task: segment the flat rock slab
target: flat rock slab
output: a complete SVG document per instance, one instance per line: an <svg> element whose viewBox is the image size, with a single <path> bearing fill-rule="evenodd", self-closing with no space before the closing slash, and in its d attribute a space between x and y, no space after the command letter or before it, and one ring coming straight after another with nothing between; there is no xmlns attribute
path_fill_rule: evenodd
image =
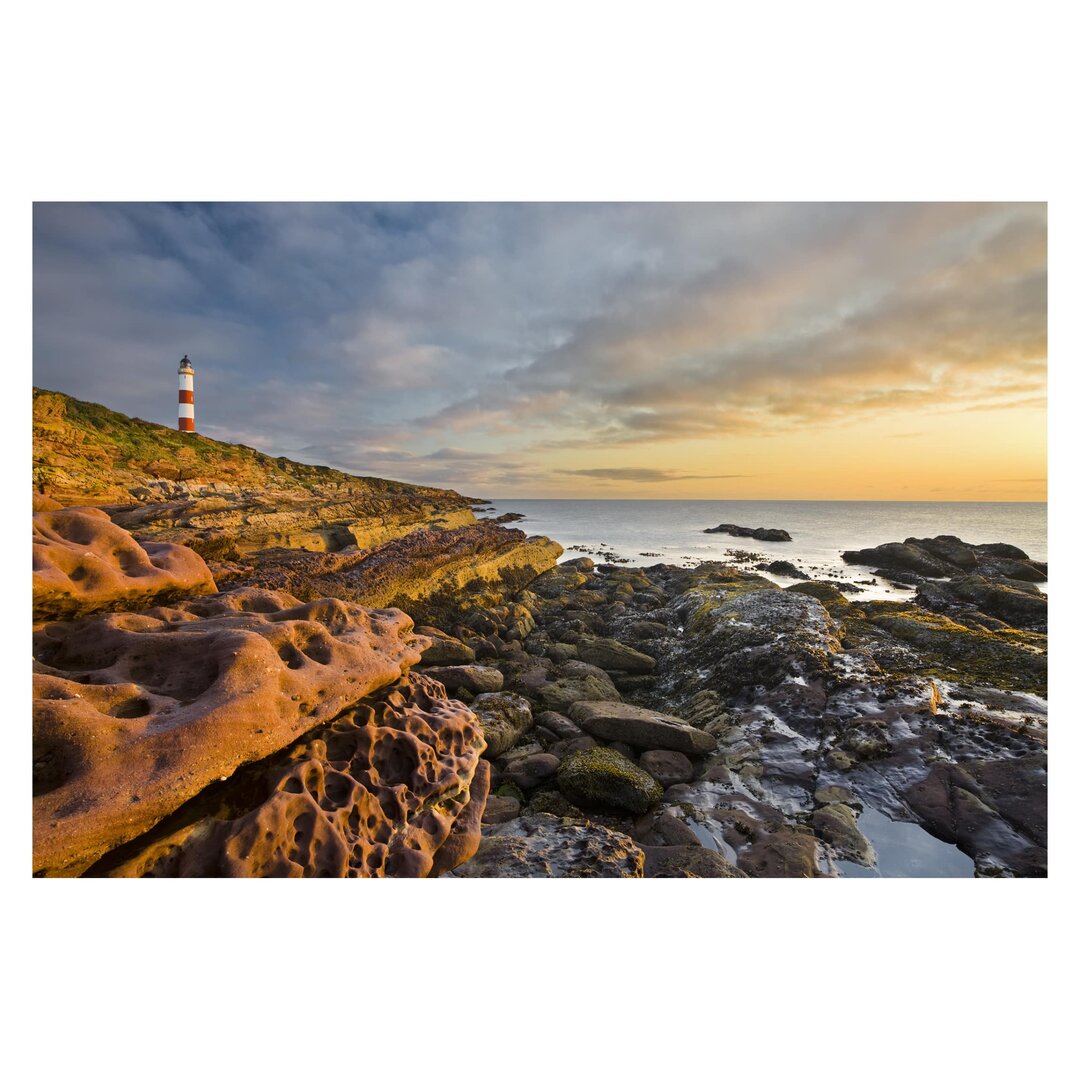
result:
<svg viewBox="0 0 1080 1080"><path fill-rule="evenodd" d="M713 736L692 727L680 718L617 701L578 701L569 708L569 717L589 734L611 742L620 741L639 748L672 750L691 755L702 755L714 750L717 744Z"/></svg>

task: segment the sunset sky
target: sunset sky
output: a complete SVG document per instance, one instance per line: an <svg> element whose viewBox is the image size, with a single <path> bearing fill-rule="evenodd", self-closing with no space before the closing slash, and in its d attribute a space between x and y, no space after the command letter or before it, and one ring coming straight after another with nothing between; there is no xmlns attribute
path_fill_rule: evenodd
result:
<svg viewBox="0 0 1080 1080"><path fill-rule="evenodd" d="M494 497L909 499L1043 500L1046 492L1046 213L1045 204L39 204L34 211L34 383L175 427L177 361L186 352L196 368L196 425L203 434L350 471L456 488L469 495Z"/></svg>

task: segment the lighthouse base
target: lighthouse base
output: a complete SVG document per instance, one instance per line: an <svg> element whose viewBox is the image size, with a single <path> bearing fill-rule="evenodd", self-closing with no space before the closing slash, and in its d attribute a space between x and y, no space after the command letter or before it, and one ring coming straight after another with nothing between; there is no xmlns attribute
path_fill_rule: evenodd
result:
<svg viewBox="0 0 1080 1080"><path fill-rule="evenodd" d="M178 430L182 432L195 432L194 419L192 418L180 417L178 421Z"/></svg>

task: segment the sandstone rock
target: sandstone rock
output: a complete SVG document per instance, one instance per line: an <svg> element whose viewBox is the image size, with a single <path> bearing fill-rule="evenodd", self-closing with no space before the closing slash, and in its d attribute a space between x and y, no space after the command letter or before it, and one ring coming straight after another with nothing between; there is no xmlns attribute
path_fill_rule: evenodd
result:
<svg viewBox="0 0 1080 1080"><path fill-rule="evenodd" d="M584 809L599 809L636 815L643 814L663 796L663 790L653 778L613 749L600 747L571 755L563 759L558 770L559 789L570 802Z"/></svg>
<svg viewBox="0 0 1080 1080"><path fill-rule="evenodd" d="M419 626L417 632L430 640L431 644L422 653L422 663L433 665L448 665L471 664L476 658L475 650L467 644L433 627L427 626Z"/></svg>
<svg viewBox="0 0 1080 1080"><path fill-rule="evenodd" d="M698 755L710 752L717 746L714 737L692 727L677 717L616 701L581 701L570 707L569 716L584 730L595 737L609 741L622 741L641 748L674 750L685 754Z"/></svg>
<svg viewBox="0 0 1080 1080"><path fill-rule="evenodd" d="M109 503L116 524L159 540L186 542L214 535L230 540L245 552L279 545L334 551L351 544L368 549L425 526L457 527L476 521L467 500L455 492L366 477L268 456L252 449L142 421L59 393L34 389L34 488L67 503Z"/></svg>
<svg viewBox="0 0 1080 1080"><path fill-rule="evenodd" d="M158 828L137 853L96 871L110 876L339 877L429 876L455 868L478 848L488 781L488 764L480 760L481 730L465 706L447 700L440 685L413 675L306 735L290 749L250 768L243 782L204 799L201 816L186 808L185 819L173 830Z"/></svg>
<svg viewBox="0 0 1080 1080"><path fill-rule="evenodd" d="M373 550L350 553L319 553L283 550L262 553L248 583L274 589L282 589L303 599L319 596L331 596L375 607L399 607L419 621L451 626L463 614L497 606L553 565L563 549L545 537L526 537L523 532L482 522L454 529L422 528Z"/></svg>
<svg viewBox="0 0 1080 1080"><path fill-rule="evenodd" d="M668 750L649 750L642 753L639 760L640 766L654 778L665 789L677 783L687 783L693 779L694 767L690 759L680 752Z"/></svg>
<svg viewBox="0 0 1080 1080"><path fill-rule="evenodd" d="M576 642L578 656L583 661L607 671L620 671L639 674L647 674L654 669L656 662L654 658L638 651L611 638L588 637L583 635Z"/></svg>
<svg viewBox="0 0 1080 1080"><path fill-rule="evenodd" d="M487 759L498 757L510 749L519 738L533 727L533 718L529 702L517 694L505 692L480 694L472 703L472 708L482 727L487 744L484 755Z"/></svg>
<svg viewBox="0 0 1080 1080"><path fill-rule="evenodd" d="M503 675L497 668L474 665L467 665L440 667L424 667L423 673L441 683L452 693L463 688L474 694L481 694L499 691L503 686Z"/></svg>
<svg viewBox="0 0 1080 1080"><path fill-rule="evenodd" d="M476 856L447 876L474 878L496 877L501 878L587 878L622 877L639 878L643 876L644 854L627 836L591 823L573 824L546 814L534 814L497 827L483 839Z"/></svg>
<svg viewBox="0 0 1080 1080"><path fill-rule="evenodd" d="M329 598L300 605L292 597L260 590L246 589L137 614L110 614L70 623L50 623L34 634L34 870L40 874L75 874L112 848L140 834L213 781L229 776L240 764L270 755L365 696L396 680L419 659L422 641L413 636L411 619L399 611L372 611Z"/></svg>
<svg viewBox="0 0 1080 1080"><path fill-rule="evenodd" d="M74 618L96 612L144 607L184 597L217 592L214 580L203 559L185 546L167 543L139 543L126 531L113 524L104 512L90 508L41 510L33 515L33 600L35 621Z"/></svg>

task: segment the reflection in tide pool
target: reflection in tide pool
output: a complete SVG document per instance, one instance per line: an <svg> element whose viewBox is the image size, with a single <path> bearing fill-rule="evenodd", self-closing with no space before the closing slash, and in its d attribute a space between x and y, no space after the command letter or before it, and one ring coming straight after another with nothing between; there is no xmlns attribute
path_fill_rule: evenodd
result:
<svg viewBox="0 0 1080 1080"><path fill-rule="evenodd" d="M974 877L974 861L953 845L940 841L916 824L894 821L878 811L868 807L858 818L859 828L872 843L878 857L877 867L869 868L847 861L837 863L839 874L844 877Z"/></svg>

